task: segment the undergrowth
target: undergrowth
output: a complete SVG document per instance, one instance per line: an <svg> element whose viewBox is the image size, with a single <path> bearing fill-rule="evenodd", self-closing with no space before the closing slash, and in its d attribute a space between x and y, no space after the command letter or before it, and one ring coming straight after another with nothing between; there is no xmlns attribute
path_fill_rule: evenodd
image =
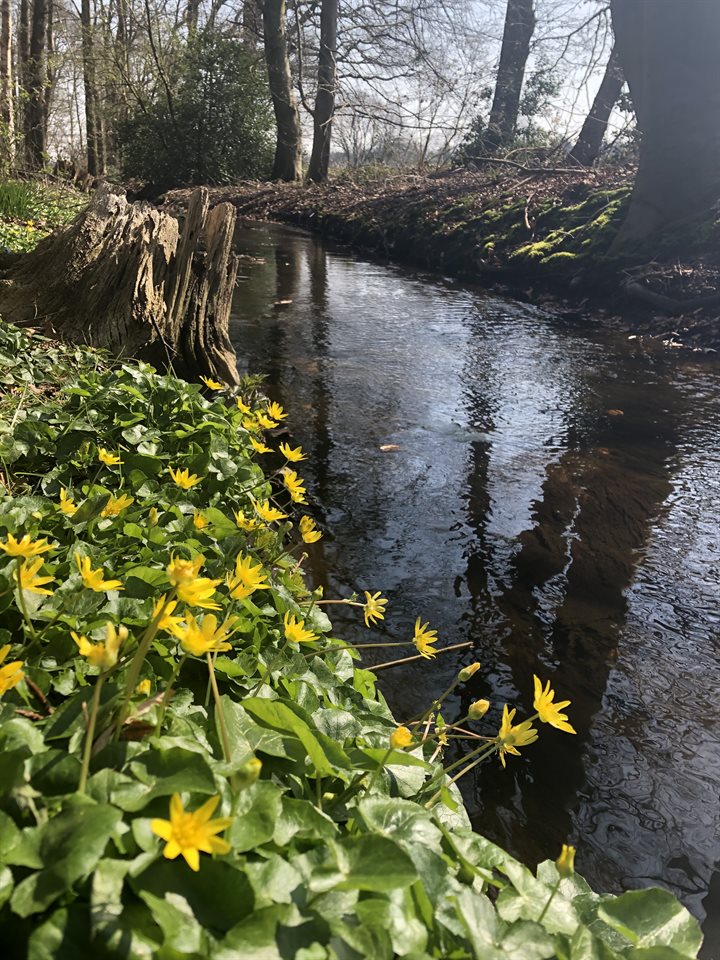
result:
<svg viewBox="0 0 720 960"><path fill-rule="evenodd" d="M63 960L81 957L306 960L477 959L488 960L679 960L697 955L699 925L665 890L642 890L615 897L598 895L574 872L570 847L532 871L471 829L454 781L485 758L509 762L535 740L544 722L573 733L552 690L535 679L535 716L519 721L506 706L500 730L487 730L489 704L477 700L464 718L441 717L446 690L419 716L397 723L355 648L335 637L323 605L331 600L352 603L370 630L390 612L380 592L342 599L309 592L302 575L303 552L323 535L307 510L300 449L275 441L273 430L286 413L246 381L237 395L210 380L202 387L88 350L32 338L3 323L0 327L0 845L0 925L6 957ZM441 652L433 630L417 620L407 651L428 663ZM461 759L442 764L450 737L462 737ZM470 662L452 685L469 682L480 667Z"/></svg>
<svg viewBox="0 0 720 960"><path fill-rule="evenodd" d="M28 181L11 180L0 183L0 248L13 253L22 253L33 249L39 241L57 227L68 223L87 202L87 197L68 187Z"/></svg>

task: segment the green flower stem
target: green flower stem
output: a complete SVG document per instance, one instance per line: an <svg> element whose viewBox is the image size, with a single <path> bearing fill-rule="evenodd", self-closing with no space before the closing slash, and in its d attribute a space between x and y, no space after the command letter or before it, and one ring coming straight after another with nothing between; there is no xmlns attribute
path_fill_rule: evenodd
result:
<svg viewBox="0 0 720 960"><path fill-rule="evenodd" d="M493 738L482 745L448 766L444 769L445 775L449 773L471 760L484 750L492 746L493 748L498 746L498 738Z"/></svg>
<svg viewBox="0 0 720 960"><path fill-rule="evenodd" d="M102 673L98 677L95 686L89 715L80 776L78 787L78 791L81 795L85 793L88 776L97 717L100 701L100 695L106 674Z"/></svg>
<svg viewBox="0 0 720 960"><path fill-rule="evenodd" d="M497 744L493 742L490 744L486 744L485 746L469 756L475 756L474 760L466 766L457 774L444 785L445 789L456 782L462 777L469 772L486 759L497 749ZM437 791L425 805L427 809L433 807L441 797L441 791Z"/></svg>
<svg viewBox="0 0 720 960"><path fill-rule="evenodd" d="M24 591L21 584L20 573L22 562L20 556L17 559L17 572L18 586L17 591L20 610L31 638L31 642L37 641L37 634L28 613L24 595Z"/></svg>
<svg viewBox="0 0 720 960"><path fill-rule="evenodd" d="M367 793L369 794L377 780L382 769L384 769L386 763L394 749L391 745L387 750L385 754L376 768L373 772L367 787Z"/></svg>
<svg viewBox="0 0 720 960"><path fill-rule="evenodd" d="M207 653L207 660L211 684L216 705L225 762L229 763L231 758L232 753L221 700L213 663L211 654Z"/></svg>
<svg viewBox="0 0 720 960"><path fill-rule="evenodd" d="M552 889L549 897L542 910L536 922L541 923L545 916L553 900L559 889L562 877L561 879L560 877Z"/></svg>
<svg viewBox="0 0 720 960"><path fill-rule="evenodd" d="M289 641L286 639L282 647L277 652L275 657L265 667L265 671L254 688L250 692L247 696L251 697L255 696L268 680L275 666L280 662L280 658L289 645Z"/></svg>
<svg viewBox="0 0 720 960"><path fill-rule="evenodd" d="M412 656L363 668L374 672L383 669L392 667L421 659L428 659L419 654ZM457 649L469 647L473 645L473 641L468 641L437 649L437 654L449 652ZM456 681L434 704L439 703L455 688L460 681ZM422 719L430 712L436 708L432 705Z"/></svg>
<svg viewBox="0 0 720 960"><path fill-rule="evenodd" d="M324 652L328 653L341 652L344 650L356 650L370 648L378 648L406 646L408 642L380 642L376 643L348 644L327 648ZM318 651L314 650L302 656L308 658L317 655ZM367 669L375 669L371 667Z"/></svg>
<svg viewBox="0 0 720 960"><path fill-rule="evenodd" d="M159 715L155 729L155 737L160 734L163 721L168 704L172 695L172 688L187 658L188 654L184 654L175 664L159 706Z"/></svg>

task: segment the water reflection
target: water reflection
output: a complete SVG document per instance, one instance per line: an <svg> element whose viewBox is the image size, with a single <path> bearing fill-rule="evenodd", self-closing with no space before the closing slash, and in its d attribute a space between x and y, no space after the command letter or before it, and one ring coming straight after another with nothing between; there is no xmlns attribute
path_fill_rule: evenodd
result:
<svg viewBox="0 0 720 960"><path fill-rule="evenodd" d="M717 913L720 809L720 715L713 697L719 681L717 590L720 566L717 531L720 496L720 406L717 370L680 370L675 359L654 355L625 339L451 284L427 280L348 256L300 234L262 229L242 234L240 251L246 254L232 332L244 366L269 374L269 392L290 408L289 429L312 457L303 466L316 517L330 532L312 551L312 575L332 596L379 588L391 595L392 611L381 633L388 640L407 639L418 614L438 628L445 643L473 639L476 652L383 673L382 689L400 716L414 712L472 656L479 655L485 668L465 697L489 696L498 712L504 699L531 711L533 671L552 681L571 700L576 737L543 728L541 740L505 771L489 766L463 788L478 828L530 861L556 855L562 841L578 842L580 867L595 885L616 890L658 882L671 886L700 917ZM340 608L335 623L348 639L367 639L363 626Z"/></svg>

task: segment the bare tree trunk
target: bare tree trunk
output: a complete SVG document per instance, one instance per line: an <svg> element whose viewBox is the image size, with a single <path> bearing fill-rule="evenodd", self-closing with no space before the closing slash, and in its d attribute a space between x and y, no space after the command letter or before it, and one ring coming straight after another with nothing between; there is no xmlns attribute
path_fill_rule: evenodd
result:
<svg viewBox="0 0 720 960"><path fill-rule="evenodd" d="M97 177L103 172L100 128L94 54L93 25L91 15L90 0L81 0L81 33L84 89L87 163L88 174L93 177Z"/></svg>
<svg viewBox="0 0 720 960"><path fill-rule="evenodd" d="M10 0L0 0L0 121L2 128L0 139L2 146L0 153L0 168L4 173L14 168L15 157L15 134L12 73L12 13Z"/></svg>
<svg viewBox="0 0 720 960"><path fill-rule="evenodd" d="M199 15L200 0L187 0L186 15L186 22L189 33L194 33L197 31Z"/></svg>
<svg viewBox="0 0 720 960"><path fill-rule="evenodd" d="M522 88L532 38L536 22L533 6L533 0L508 0L501 52L492 107L485 139L488 149L494 150L511 142L515 134Z"/></svg>
<svg viewBox="0 0 720 960"><path fill-rule="evenodd" d="M624 75L617 48L614 44L600 86L574 147L568 156L582 166L590 166L598 159L610 115L621 93L624 82Z"/></svg>
<svg viewBox="0 0 720 960"><path fill-rule="evenodd" d="M720 4L698 0L680 4L668 1L649 3L632 0L612 0L611 5L617 48L633 101L641 135L640 162L628 214L615 241L614 251L625 251L672 223L701 214L720 197L720 84L718 80L718 51L720 47Z"/></svg>
<svg viewBox="0 0 720 960"><path fill-rule="evenodd" d="M32 170L38 170L42 168L45 161L47 149L47 123L46 100L47 68L46 46L47 36L47 0L33 0L32 9L29 54L24 71L27 100L24 113L25 155L26 164Z"/></svg>
<svg viewBox="0 0 720 960"><path fill-rule="evenodd" d="M210 210L207 190L198 189L191 198L182 232L176 219L144 203L132 204L103 184L91 204L66 230L49 235L32 252L18 257L0 276L0 315L18 325L42 327L47 335L79 343L105 347L117 355L142 357L164 367L169 361L180 375L209 375L233 384L238 382L236 357L228 336L228 321L239 261L232 251L236 212L232 204L220 204Z"/></svg>
<svg viewBox="0 0 720 960"><path fill-rule="evenodd" d="M312 152L308 172L308 179L318 182L324 181L328 178L332 126L335 102L338 0L322 0L320 27L320 43L317 90L313 117L314 121L314 132Z"/></svg>
<svg viewBox="0 0 720 960"><path fill-rule="evenodd" d="M277 142L272 174L273 180L298 181L302 179L302 152L300 118L292 83L292 77L288 55L285 22L286 7L285 0L265 0L263 10L264 45L270 87L277 127Z"/></svg>

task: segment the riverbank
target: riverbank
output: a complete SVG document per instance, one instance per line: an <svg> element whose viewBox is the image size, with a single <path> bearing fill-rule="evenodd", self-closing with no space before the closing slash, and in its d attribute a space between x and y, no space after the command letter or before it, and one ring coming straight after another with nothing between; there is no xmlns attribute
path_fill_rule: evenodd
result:
<svg viewBox="0 0 720 960"><path fill-rule="evenodd" d="M703 223L688 224L636 253L632 263L610 255L612 241L626 209L631 189L632 171L626 169L555 172L496 168L492 173L465 172L433 177L400 177L368 182L337 181L326 185L249 183L211 190L213 202L232 201L242 219L287 222L386 257L485 285L496 291L535 300L549 299L565 310L587 310L631 331L700 349L720 350L720 301L715 302L720 286L720 222L710 215ZM190 192L174 191L164 197L169 207L182 208Z"/></svg>
<svg viewBox="0 0 720 960"><path fill-rule="evenodd" d="M83 348L61 345L0 323L2 489L0 493L0 531L3 626L0 653L0 829L0 922L11 957L74 958L98 950L106 957L302 957L466 957L569 956L577 947L609 957L638 957L637 947L672 947L673 958L696 957L700 939L697 922L664 890L631 891L617 898L595 895L573 871L569 856L541 864L536 875L469 827L458 793L447 781L485 754L532 749L531 719L512 726L513 714L477 748L471 736L459 760L441 760L454 727L430 702L427 714L400 726L376 689L374 673L359 666L360 649L340 641L302 575L302 554L322 533L307 516L297 449L276 450L275 428L287 415L246 379L237 395L211 382L203 387ZM393 612L376 592L354 603L372 641L373 627ZM404 645L432 669L433 639L425 627ZM455 680L470 692L480 673L470 662ZM486 726L484 703L458 722Z"/></svg>

